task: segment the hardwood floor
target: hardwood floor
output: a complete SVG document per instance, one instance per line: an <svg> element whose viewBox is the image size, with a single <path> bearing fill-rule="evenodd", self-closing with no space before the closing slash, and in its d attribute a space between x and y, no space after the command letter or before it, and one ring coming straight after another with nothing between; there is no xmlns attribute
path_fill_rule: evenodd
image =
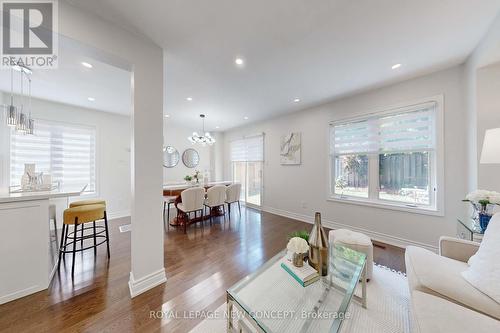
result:
<svg viewBox="0 0 500 333"><path fill-rule="evenodd" d="M168 282L130 300L128 285L130 266L130 233L120 233L118 227L131 222L128 218L110 221L111 259L107 262L105 247L100 247L95 261L92 250L77 256L74 281L71 280L71 258L67 258L65 266L61 266L60 274L56 275L49 289L0 306L0 332L164 332L187 332L203 320L189 311L215 310L224 302L226 289L257 268L286 246L288 233L298 230L310 230L312 225L275 215L242 208L242 218L236 211L232 213L231 222L219 217L211 228L207 221L204 227L191 225L187 234L172 227L165 234L165 264ZM374 252L375 262L404 272L404 249L377 243ZM151 311L162 311L168 315L161 318L150 318Z"/></svg>

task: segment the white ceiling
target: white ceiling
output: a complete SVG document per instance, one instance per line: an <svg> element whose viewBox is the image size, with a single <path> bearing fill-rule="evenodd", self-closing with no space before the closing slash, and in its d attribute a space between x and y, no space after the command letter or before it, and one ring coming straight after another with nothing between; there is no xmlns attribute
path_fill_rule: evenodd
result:
<svg viewBox="0 0 500 333"><path fill-rule="evenodd" d="M166 112L172 116L168 120L187 124L197 120L199 112L207 114L207 125L212 131L217 124L221 130L304 108L372 87L402 80L463 62L484 35L500 8L500 0L465 0L266 0L214 0L206 1L184 0L149 0L135 1L113 0L71 0L76 4L140 34L147 36L166 50ZM233 63L237 56L245 58L245 68L239 68ZM397 70L390 69L395 62L403 65ZM301 103L292 103L295 97L301 98ZM194 97L192 102L185 101L188 96Z"/></svg>
<svg viewBox="0 0 500 333"><path fill-rule="evenodd" d="M129 115L131 111L131 73L84 55L76 49L64 46L60 38L58 57L58 68L49 70L34 69L32 76L32 96L43 99L76 106L125 115ZM2 69L0 73L0 91L10 93L11 79L10 70ZM14 72L14 92L20 94L20 72ZM82 62L90 63L93 67L90 69L82 66ZM93 102L88 100L89 97L95 98Z"/></svg>

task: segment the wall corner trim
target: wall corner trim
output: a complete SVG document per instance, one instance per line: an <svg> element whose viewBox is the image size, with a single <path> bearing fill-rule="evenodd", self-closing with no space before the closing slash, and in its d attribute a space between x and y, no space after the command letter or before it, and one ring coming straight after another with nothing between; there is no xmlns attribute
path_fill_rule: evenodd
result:
<svg viewBox="0 0 500 333"><path fill-rule="evenodd" d="M137 280L134 277L132 272L130 272L129 287L131 298L133 298L161 284L166 282L167 280L164 267L162 269L145 276Z"/></svg>
<svg viewBox="0 0 500 333"><path fill-rule="evenodd" d="M337 229L344 228L359 232L367 235L374 240L402 248L406 248L408 246L414 246L421 247L436 253L438 252L437 246L435 246L394 236L365 229L327 220L323 218L322 223L324 226L330 229ZM312 224L314 223L314 215L310 216L265 206L262 206L262 211L300 221Z"/></svg>

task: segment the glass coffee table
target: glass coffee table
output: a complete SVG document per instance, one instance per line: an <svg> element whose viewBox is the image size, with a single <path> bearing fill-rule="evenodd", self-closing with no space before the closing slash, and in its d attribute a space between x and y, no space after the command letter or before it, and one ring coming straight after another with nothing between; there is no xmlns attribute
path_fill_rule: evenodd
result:
<svg viewBox="0 0 500 333"><path fill-rule="evenodd" d="M291 275L280 266L282 258L286 255L286 250L280 253L268 261L254 273L246 277L227 290L227 332L258 332L273 333L284 332L288 333L299 332L338 332L344 319L349 318L350 314L347 310L352 299L357 299L366 309L366 255L342 246L330 247L329 254L329 266L328 275L306 287L302 287ZM362 298L353 294L360 279L362 284Z"/></svg>

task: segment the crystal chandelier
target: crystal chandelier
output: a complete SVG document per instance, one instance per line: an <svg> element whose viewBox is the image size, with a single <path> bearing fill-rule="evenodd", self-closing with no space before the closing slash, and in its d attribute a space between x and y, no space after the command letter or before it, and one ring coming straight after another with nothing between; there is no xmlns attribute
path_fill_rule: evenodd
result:
<svg viewBox="0 0 500 333"><path fill-rule="evenodd" d="M212 145L215 143L215 139L213 138L209 132L205 132L204 122L205 120L205 116L204 114L200 114L200 118L202 119L202 134L197 134L199 133L195 132L194 131L192 135L188 137L188 139L192 144L199 143L203 146L207 145L205 144Z"/></svg>
<svg viewBox="0 0 500 333"><path fill-rule="evenodd" d="M6 125L15 128L16 132L23 134L28 134L32 135L34 132L34 121L31 115L31 77L32 71L27 67L21 64L16 65L11 67L11 87L10 104L2 106L6 109ZM19 71L20 73L20 96L19 98L20 102L19 106L14 105L14 70ZM27 96L24 95L24 81L28 80L28 92ZM25 108L26 97L28 98L27 108Z"/></svg>

